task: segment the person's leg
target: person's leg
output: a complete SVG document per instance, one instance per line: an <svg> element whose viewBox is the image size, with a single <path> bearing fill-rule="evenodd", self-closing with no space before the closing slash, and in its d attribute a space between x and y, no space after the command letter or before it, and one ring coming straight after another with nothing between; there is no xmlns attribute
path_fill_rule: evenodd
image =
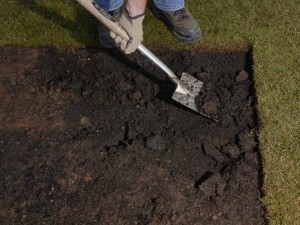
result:
<svg viewBox="0 0 300 225"><path fill-rule="evenodd" d="M113 17L117 20L119 20L121 16L122 7L121 7L123 4L123 0L96 0L94 1L98 4ZM102 46L107 48L111 48L115 47L115 42L113 38L111 38L110 33L110 31L106 26L99 22L98 25L98 37L99 41Z"/></svg>
<svg viewBox="0 0 300 225"><path fill-rule="evenodd" d="M175 37L179 40L186 43L193 43L197 41L201 38L202 33L200 28L197 22L187 9L185 8L184 4L184 0L154 0L154 4L153 9L154 14L166 24L169 28Z"/></svg>
<svg viewBox="0 0 300 225"><path fill-rule="evenodd" d="M154 2L155 6L161 10L166 11L173 11L178 10L184 8L184 0L154 0Z"/></svg>
<svg viewBox="0 0 300 225"><path fill-rule="evenodd" d="M101 6L104 10L108 12L111 11L115 10L121 7L123 3L123 0L95 0L95 2Z"/></svg>

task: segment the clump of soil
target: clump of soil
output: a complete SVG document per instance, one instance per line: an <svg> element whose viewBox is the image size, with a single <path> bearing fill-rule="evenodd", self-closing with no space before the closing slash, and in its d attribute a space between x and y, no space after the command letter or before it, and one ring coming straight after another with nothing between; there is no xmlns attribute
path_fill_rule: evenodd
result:
<svg viewBox="0 0 300 225"><path fill-rule="evenodd" d="M63 51L53 48L26 48L2 47L0 51L0 96L1 100L0 117L0 224L180 224L259 224L264 222L264 212L261 200L261 169L256 138L257 124L251 68L248 51L220 53L197 50L170 53L167 49L155 53L177 74L188 73L204 82L205 89L198 102L205 113L217 118L221 123L202 117L172 101L171 96L174 88L163 72L139 55L123 56L117 51L106 52L95 49L85 49L73 51Z"/></svg>
<svg viewBox="0 0 300 225"><path fill-rule="evenodd" d="M208 87L204 87L202 91L200 93L196 98L195 100L197 108L198 108L199 112L209 116L210 117L217 120L218 122L221 117L221 101L220 101L218 96L217 95L216 90L211 91Z"/></svg>

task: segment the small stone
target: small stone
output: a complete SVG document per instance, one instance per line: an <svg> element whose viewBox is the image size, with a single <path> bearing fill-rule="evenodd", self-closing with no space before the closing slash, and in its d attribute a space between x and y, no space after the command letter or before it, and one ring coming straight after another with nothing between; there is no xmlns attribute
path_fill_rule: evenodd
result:
<svg viewBox="0 0 300 225"><path fill-rule="evenodd" d="M80 120L80 124L84 127L91 127L92 125L89 118L85 116L82 116Z"/></svg>
<svg viewBox="0 0 300 225"><path fill-rule="evenodd" d="M213 220L217 220L218 218L218 216L217 215L213 215L212 218Z"/></svg>
<svg viewBox="0 0 300 225"><path fill-rule="evenodd" d="M140 91L136 91L135 93L134 91L133 98L133 99L137 101L141 99L142 97L142 93Z"/></svg>
<svg viewBox="0 0 300 225"><path fill-rule="evenodd" d="M229 144L225 146L225 152L228 153L231 158L238 158L240 155L240 150L237 145L233 144Z"/></svg>
<svg viewBox="0 0 300 225"><path fill-rule="evenodd" d="M150 137L147 139L146 146L151 149L160 151L165 149L166 147L166 143L164 139L159 135L155 135L157 136Z"/></svg>
<svg viewBox="0 0 300 225"><path fill-rule="evenodd" d="M239 72L235 79L237 81L235 82L240 82L245 80L249 78L249 74L244 70L243 70Z"/></svg>
<svg viewBox="0 0 300 225"><path fill-rule="evenodd" d="M121 82L118 84L118 88L123 91L127 91L132 89L132 85L126 82Z"/></svg>

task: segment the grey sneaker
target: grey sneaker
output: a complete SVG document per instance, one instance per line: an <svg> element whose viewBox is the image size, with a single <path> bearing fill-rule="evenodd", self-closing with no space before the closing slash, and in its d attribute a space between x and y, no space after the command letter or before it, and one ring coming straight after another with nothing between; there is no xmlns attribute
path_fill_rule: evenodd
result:
<svg viewBox="0 0 300 225"><path fill-rule="evenodd" d="M106 48L111 48L115 47L115 41L110 36L110 31L106 26L99 22L97 27L98 29L98 38L101 45ZM107 12L118 21L120 19L122 12L122 7L119 8L115 10L111 11Z"/></svg>
<svg viewBox="0 0 300 225"><path fill-rule="evenodd" d="M194 43L198 41L201 37L202 33L200 28L197 22L194 18L186 8L183 8L179 10L173 11L165 11L158 9L153 3L153 11L154 15L165 23L171 31L176 38L182 42L187 43Z"/></svg>

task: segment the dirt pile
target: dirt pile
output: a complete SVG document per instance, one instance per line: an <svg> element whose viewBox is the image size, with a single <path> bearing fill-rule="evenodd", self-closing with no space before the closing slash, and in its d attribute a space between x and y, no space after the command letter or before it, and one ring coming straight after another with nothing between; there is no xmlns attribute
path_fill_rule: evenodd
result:
<svg viewBox="0 0 300 225"><path fill-rule="evenodd" d="M264 210L260 200L261 172L256 136L257 126L251 66L248 52L211 53L199 50L191 52L172 52L165 50L156 53L177 75L184 71L204 81L205 91L200 100L205 112L219 119L221 123L216 123L183 108L171 100L173 86L161 71L137 54L127 58L115 52L105 52L93 49L89 50L61 51L54 48L28 49L7 47L0 50L0 95L1 99L0 118L0 224L170 224L259 224L264 221Z"/></svg>

